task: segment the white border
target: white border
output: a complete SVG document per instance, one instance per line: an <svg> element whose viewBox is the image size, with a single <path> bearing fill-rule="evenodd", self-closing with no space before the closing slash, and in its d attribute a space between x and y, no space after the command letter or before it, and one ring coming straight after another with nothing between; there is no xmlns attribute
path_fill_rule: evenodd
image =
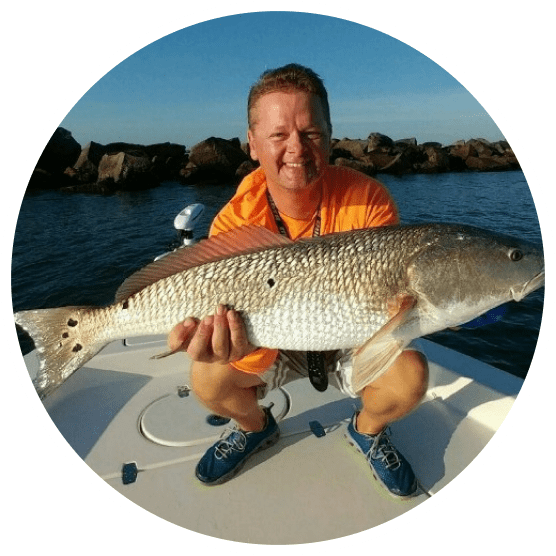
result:
<svg viewBox="0 0 556 556"><path fill-rule="evenodd" d="M326 15L362 24L397 38L430 58L456 78L485 108L508 140L520 162L533 196L538 213L546 257L546 284L554 283L553 275L555 266L554 243L548 210L535 170L521 142L502 113L490 98L463 70L440 52L417 37L390 23L356 11L341 7L295 0L272 1L256 0L210 8L173 20L146 33L124 46L96 67L63 101L42 130L25 161L9 206L2 242L1 269L9 277L15 227L25 189L35 166L50 137L71 109L94 84L113 68L138 50L163 37L178 30L219 17L259 11L294 11ZM256 545L226 541L193 532L168 522L138 506L110 487L79 458L53 424L32 386L20 351L13 319L10 286L2 292L2 313L11 356L27 399L35 414L54 443L67 460L101 493L130 514L169 535L213 549L244 554L282 554L285 548L289 554L314 554L352 547L395 531L419 518L443 502L463 486L491 457L512 429L528 400L539 375L549 342L555 303L554 288L546 288L544 312L538 342L529 373L519 395L508 416L492 439L473 462L441 491L426 501L395 519L367 531L334 540L309 544L280 546Z"/></svg>

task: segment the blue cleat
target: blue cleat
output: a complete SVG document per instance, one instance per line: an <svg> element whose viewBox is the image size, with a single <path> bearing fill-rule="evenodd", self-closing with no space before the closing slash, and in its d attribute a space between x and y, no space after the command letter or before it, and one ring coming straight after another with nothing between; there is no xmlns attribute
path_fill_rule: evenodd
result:
<svg viewBox="0 0 556 556"><path fill-rule="evenodd" d="M226 431L227 435L219 440L206 452L197 465L195 473L197 478L206 485L216 485L224 483L234 477L252 455L269 447L277 442L280 432L277 424L269 408L263 408L266 415L266 424L262 431L256 432L243 431L237 427Z"/></svg>
<svg viewBox="0 0 556 556"><path fill-rule="evenodd" d="M369 463L374 476L380 484L394 496L400 498L407 498L416 496L418 483L410 465L404 457L392 444L389 437L384 430L376 435L364 434L357 431L356 426L357 411L348 425L345 435L350 445L363 454Z"/></svg>

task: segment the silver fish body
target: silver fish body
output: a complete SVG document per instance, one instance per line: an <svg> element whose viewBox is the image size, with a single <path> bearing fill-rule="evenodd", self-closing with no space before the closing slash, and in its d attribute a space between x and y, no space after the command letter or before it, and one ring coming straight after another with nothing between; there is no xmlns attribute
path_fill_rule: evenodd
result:
<svg viewBox="0 0 556 556"><path fill-rule="evenodd" d="M205 241L193 247L181 249L146 267L128 279L119 289L114 304L104 308L74 307L19 312L15 316L16 322L25 328L34 339L41 362L40 372L34 384L43 398L108 343L117 339L146 334L166 334L178 323L189 317L201 318L214 313L217 305L222 304L239 311L245 322L250 341L257 346L291 350L327 350L355 348L356 389L360 389L384 372L413 338L464 323L507 301L520 299L544 284L544 262L541 250L529 243L467 226L444 224L428 224L356 230L292 242L263 228L241 228ZM392 319L392 306L399 308Z"/></svg>

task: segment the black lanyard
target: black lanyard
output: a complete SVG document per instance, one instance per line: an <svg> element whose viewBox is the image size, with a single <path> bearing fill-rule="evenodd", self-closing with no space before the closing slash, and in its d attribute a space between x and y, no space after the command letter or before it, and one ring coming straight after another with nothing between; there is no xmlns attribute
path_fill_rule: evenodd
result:
<svg viewBox="0 0 556 556"><path fill-rule="evenodd" d="M307 355L308 371L309 379L314 388L322 392L326 390L328 385L328 378L324 363L324 356L323 352L313 351L308 351ZM280 233L286 237L290 237L273 199L268 190L266 192L267 199L277 227ZM321 228L320 204L319 202L313 233L313 237L319 237Z"/></svg>
<svg viewBox="0 0 556 556"><path fill-rule="evenodd" d="M286 227L281 217L273 199L270 193L267 188L266 194L268 203L272 212L275 222L281 234L287 237L290 237ZM313 233L313 237L318 237L320 234L321 225L320 206L320 202L317 210L317 214L315 218L315 223Z"/></svg>

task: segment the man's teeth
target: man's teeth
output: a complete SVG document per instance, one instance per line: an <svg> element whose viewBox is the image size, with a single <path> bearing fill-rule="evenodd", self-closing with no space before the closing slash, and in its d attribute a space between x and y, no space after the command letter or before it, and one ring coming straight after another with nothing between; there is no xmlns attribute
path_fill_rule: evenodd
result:
<svg viewBox="0 0 556 556"><path fill-rule="evenodd" d="M285 163L286 166L291 167L302 167L306 164L302 163Z"/></svg>

